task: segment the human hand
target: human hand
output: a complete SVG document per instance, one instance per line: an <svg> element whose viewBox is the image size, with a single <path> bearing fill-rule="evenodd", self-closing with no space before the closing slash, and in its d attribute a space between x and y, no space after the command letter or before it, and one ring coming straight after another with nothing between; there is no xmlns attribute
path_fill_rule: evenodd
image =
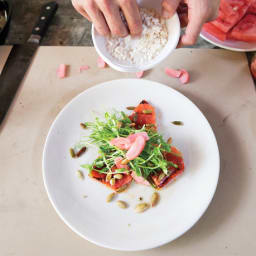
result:
<svg viewBox="0 0 256 256"><path fill-rule="evenodd" d="M201 30L204 23L208 22L217 18L220 0L163 0L162 4L163 10L162 14L164 18L170 18L177 10L181 23L182 27L187 25L184 36L181 36L179 46L191 45L195 44L198 36Z"/></svg>
<svg viewBox="0 0 256 256"><path fill-rule="evenodd" d="M132 35L139 35L142 30L142 24L139 12L139 9L136 0L72 0L72 3L75 9L83 16L93 23L96 29L101 35L106 36L110 34L122 37L127 36L129 32ZM127 22L128 28L123 22L120 15L120 9L123 13Z"/></svg>

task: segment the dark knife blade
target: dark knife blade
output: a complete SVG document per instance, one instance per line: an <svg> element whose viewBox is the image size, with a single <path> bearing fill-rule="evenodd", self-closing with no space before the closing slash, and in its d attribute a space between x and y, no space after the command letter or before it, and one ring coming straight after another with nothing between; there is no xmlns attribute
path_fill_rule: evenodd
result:
<svg viewBox="0 0 256 256"><path fill-rule="evenodd" d="M37 49L41 40L49 25L51 20L56 12L58 6L56 2L51 2L44 5L41 10L40 16L36 24L33 29L32 33L26 44L22 45L14 45L2 72L0 76L0 124L1 124L8 110L15 95L29 65L33 56Z"/></svg>

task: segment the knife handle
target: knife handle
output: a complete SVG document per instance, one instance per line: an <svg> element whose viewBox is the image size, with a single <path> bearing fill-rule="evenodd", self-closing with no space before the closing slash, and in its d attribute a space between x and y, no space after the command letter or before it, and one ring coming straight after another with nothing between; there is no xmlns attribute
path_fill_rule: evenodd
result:
<svg viewBox="0 0 256 256"><path fill-rule="evenodd" d="M58 6L58 4L54 1L52 2L50 2L42 6L39 18L37 22L32 31L32 33L30 37L38 38L38 44L46 31L49 25L57 10Z"/></svg>

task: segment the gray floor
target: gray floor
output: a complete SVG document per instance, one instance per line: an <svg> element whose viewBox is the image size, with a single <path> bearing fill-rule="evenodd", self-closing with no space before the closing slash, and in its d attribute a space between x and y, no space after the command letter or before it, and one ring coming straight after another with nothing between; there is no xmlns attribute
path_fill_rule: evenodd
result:
<svg viewBox="0 0 256 256"><path fill-rule="evenodd" d="M43 45L78 45L91 46L92 44L91 36L90 32L91 28L91 24L84 18L80 14L76 12L71 3L71 0L59 0L55 1L59 4L59 8L50 26L41 43ZM29 36L40 12L40 7L46 3L50 0L13 0L13 14L9 33L5 43L8 44L21 44L25 42ZM208 48L213 48L213 46L205 41L201 39L199 39L197 44L193 47Z"/></svg>

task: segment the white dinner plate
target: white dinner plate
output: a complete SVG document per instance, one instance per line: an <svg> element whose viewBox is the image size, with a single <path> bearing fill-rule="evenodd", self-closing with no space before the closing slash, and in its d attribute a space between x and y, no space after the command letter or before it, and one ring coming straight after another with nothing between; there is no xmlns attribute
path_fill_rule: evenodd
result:
<svg viewBox="0 0 256 256"><path fill-rule="evenodd" d="M195 224L206 210L215 192L219 175L219 152L214 134L207 120L196 106L187 98L177 91L159 83L145 80L133 79L122 79L107 82L93 87L85 91L73 99L59 114L51 127L46 140L43 156L43 174L45 186L51 202L57 212L64 222L75 232L84 238L98 245L113 249L128 251L142 250L157 247L172 241L183 234ZM86 176L88 172L84 170L85 179L81 180L75 175L81 164L90 163L97 157L97 149L89 148L80 158L72 159L69 154L69 149L85 134L89 134L89 130L82 130L79 124L85 121L92 121L95 115L102 115L105 111L113 109L130 113L125 107L134 106L144 99L149 101L156 109L159 132L163 134L166 139L172 136L174 145L183 152L185 164L185 173L174 182L159 191L160 201L157 206L139 214L134 212L134 208L141 196L145 202L149 202L153 188L133 183L127 191L119 194L114 202L106 203L106 197L112 190ZM116 200L124 200L130 206L126 209L121 209L116 205ZM174 126L171 121L183 121L184 126Z"/></svg>
<svg viewBox="0 0 256 256"><path fill-rule="evenodd" d="M203 30L202 30L200 34L201 37L205 40L221 48L223 48L229 50L243 52L247 52L256 51L256 42L254 43L232 40L228 40L222 41L218 39L209 33Z"/></svg>

